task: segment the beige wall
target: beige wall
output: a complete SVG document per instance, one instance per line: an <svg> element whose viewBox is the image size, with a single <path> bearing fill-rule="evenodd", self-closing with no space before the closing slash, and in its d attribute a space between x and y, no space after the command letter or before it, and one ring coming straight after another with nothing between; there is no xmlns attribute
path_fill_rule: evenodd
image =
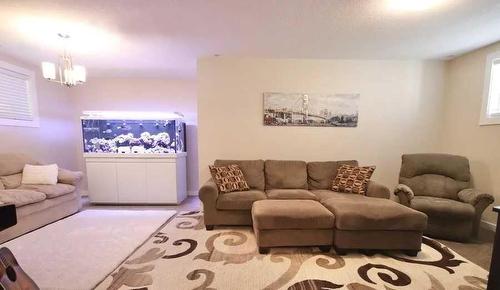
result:
<svg viewBox="0 0 500 290"><path fill-rule="evenodd" d="M131 78L101 78L97 79L89 79L85 85L72 89L71 97L75 102L76 113L73 118L75 123L79 124L79 118L83 110L119 110L142 111L163 111L174 112L176 111L184 113L187 126L187 146L188 156L187 161L188 177L188 191L192 192L196 192L198 188L197 128L197 113L196 82L192 80L137 79ZM78 157L79 167L84 169L83 150L81 130L79 126L78 137L78 147L74 154Z"/></svg>
<svg viewBox="0 0 500 290"><path fill-rule="evenodd" d="M55 83L50 83L42 78L39 67L32 66L8 56L0 54L0 60L15 65L34 71L36 74L36 86L38 99L40 122L40 127L33 128L29 127L0 126L0 134L1 138L0 147L0 152L21 152L26 153L43 162L51 162L58 163L59 166L74 169L78 169L77 157L75 153L78 143L78 132L73 121L75 112L72 100L69 96L70 89L61 86Z"/></svg>
<svg viewBox="0 0 500 290"><path fill-rule="evenodd" d="M500 125L479 126L479 118L481 109L485 70L486 58L489 53L500 51L500 42L496 44L477 50L457 58L447 63L447 73L445 107L445 118L442 145L448 152L465 156L470 159L473 178L476 187L495 196L497 206L500 202ZM483 217L487 222L496 223L496 217L489 207Z"/></svg>
<svg viewBox="0 0 500 290"><path fill-rule="evenodd" d="M198 60L198 113L199 125L198 134L200 182L209 178L208 165L218 158L251 159L273 159L324 160L357 159L364 165L377 165L374 178L392 188L397 182L402 153L423 152L433 152L439 150L444 72L444 64L440 62L410 61L342 60L248 59L212 57ZM356 93L361 93L358 128L263 127L263 92Z"/></svg>

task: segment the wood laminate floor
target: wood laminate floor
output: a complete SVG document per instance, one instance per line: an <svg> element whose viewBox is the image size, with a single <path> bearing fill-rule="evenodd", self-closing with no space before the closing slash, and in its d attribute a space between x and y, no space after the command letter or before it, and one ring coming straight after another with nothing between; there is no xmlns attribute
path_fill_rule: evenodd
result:
<svg viewBox="0 0 500 290"><path fill-rule="evenodd" d="M494 232L487 230L482 228L479 233L479 237L467 243L453 242L455 241L438 240L464 257L485 269L489 271L490 264L492 255L493 244L494 240Z"/></svg>
<svg viewBox="0 0 500 290"><path fill-rule="evenodd" d="M492 252L492 248L494 236L494 232L483 229L482 228L478 238L468 243L464 243L442 240L437 240L439 241L471 261L485 269L489 270ZM178 211L191 210L201 210L201 202L197 196L190 196L179 205L160 205L156 206L150 205L94 205L90 204L87 198L83 197L84 208L124 209L134 209L138 210L155 209L173 209Z"/></svg>

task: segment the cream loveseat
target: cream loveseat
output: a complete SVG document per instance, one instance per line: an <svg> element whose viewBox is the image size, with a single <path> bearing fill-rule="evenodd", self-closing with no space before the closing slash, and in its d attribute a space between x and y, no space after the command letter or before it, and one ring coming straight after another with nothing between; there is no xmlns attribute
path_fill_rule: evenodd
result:
<svg viewBox="0 0 500 290"><path fill-rule="evenodd" d="M18 221L16 225L0 232L0 243L4 242L30 231L75 213L79 210L81 205L80 198L79 184L83 174L80 172L75 172L59 168L58 179L57 185L21 185L22 173L25 164L41 164L24 154L0 154L0 204L15 204Z"/></svg>

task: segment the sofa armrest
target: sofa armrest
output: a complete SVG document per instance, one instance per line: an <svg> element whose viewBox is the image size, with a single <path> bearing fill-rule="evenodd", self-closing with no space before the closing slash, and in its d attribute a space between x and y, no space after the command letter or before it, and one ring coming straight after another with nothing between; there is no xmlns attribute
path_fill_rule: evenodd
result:
<svg viewBox="0 0 500 290"><path fill-rule="evenodd" d="M459 192L458 195L459 200L464 201L462 202L468 203L476 207L481 204L486 204L486 206L494 202L494 197L491 195L480 191L476 189L472 189L468 188L470 189L464 189Z"/></svg>
<svg viewBox="0 0 500 290"><path fill-rule="evenodd" d="M390 197L390 190L385 186L374 181L369 181L366 196L372 197L389 199Z"/></svg>
<svg viewBox="0 0 500 290"><path fill-rule="evenodd" d="M76 187L83 177L83 172L77 171L71 171L66 169L60 168L59 167L58 176L58 182L60 183L73 185Z"/></svg>
<svg viewBox="0 0 500 290"><path fill-rule="evenodd" d="M213 228L213 226L219 224L217 211L217 200L219 195L219 191L217 186L215 182L211 179L203 184L199 190L199 197L202 202L203 206L204 223L207 229L208 230Z"/></svg>
<svg viewBox="0 0 500 290"><path fill-rule="evenodd" d="M414 197L414 195L413 191L409 186L402 184L398 184L395 189L394 192L394 194L398 196L400 203L407 206L410 206L411 202L411 201Z"/></svg>
<svg viewBox="0 0 500 290"><path fill-rule="evenodd" d="M218 197L219 193L218 187L212 179L209 179L208 181L203 184L199 190L199 197L202 202L206 205L213 203L215 208L215 203Z"/></svg>

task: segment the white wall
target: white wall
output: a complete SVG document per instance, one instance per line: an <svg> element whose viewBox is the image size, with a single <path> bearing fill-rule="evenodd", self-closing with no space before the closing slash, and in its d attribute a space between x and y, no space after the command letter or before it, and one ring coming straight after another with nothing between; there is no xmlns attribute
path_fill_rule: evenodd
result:
<svg viewBox="0 0 500 290"><path fill-rule="evenodd" d="M188 189L189 193L197 192L198 188L197 126L197 109L196 82L191 80L138 79L134 78L100 78L98 79L89 79L86 84L72 89L71 96L74 100L76 113L73 117L73 122L79 125L78 138L78 146L74 153L78 158L79 167L84 169L83 148L79 118L84 110L113 110L182 112L185 116L187 127L187 151Z"/></svg>
<svg viewBox="0 0 500 290"><path fill-rule="evenodd" d="M486 58L489 53L500 51L500 42L464 55L448 62L447 67L444 129L443 132L442 145L448 152L468 157L471 163L471 170L475 186L481 190L493 194L496 200L494 204L499 205L500 199L500 125L479 126L479 118L481 109L485 71ZM483 217L487 222L496 223L496 216L489 207Z"/></svg>
<svg viewBox="0 0 500 290"><path fill-rule="evenodd" d="M267 159L324 160L357 159L364 165L377 165L374 178L392 188L397 183L402 153L439 151L444 73L444 64L440 62L413 61L261 59L212 57L198 60L198 117L199 123L198 136L200 181L203 182L209 178L208 165L218 158L237 159ZM361 93L358 128L263 127L263 92Z"/></svg>
<svg viewBox="0 0 500 290"><path fill-rule="evenodd" d="M58 163L60 166L75 170L78 169L77 157L75 153L78 143L78 129L73 121L76 113L71 97L69 95L70 89L63 87L58 84L49 82L45 80L41 77L40 68L25 63L9 56L0 54L0 60L15 65L34 71L36 74L36 87L38 99L40 122L40 127L32 128L33 127L0 126L0 134L1 138L0 147L0 152L4 153L11 152L19 152L26 153L43 162L52 163Z"/></svg>

